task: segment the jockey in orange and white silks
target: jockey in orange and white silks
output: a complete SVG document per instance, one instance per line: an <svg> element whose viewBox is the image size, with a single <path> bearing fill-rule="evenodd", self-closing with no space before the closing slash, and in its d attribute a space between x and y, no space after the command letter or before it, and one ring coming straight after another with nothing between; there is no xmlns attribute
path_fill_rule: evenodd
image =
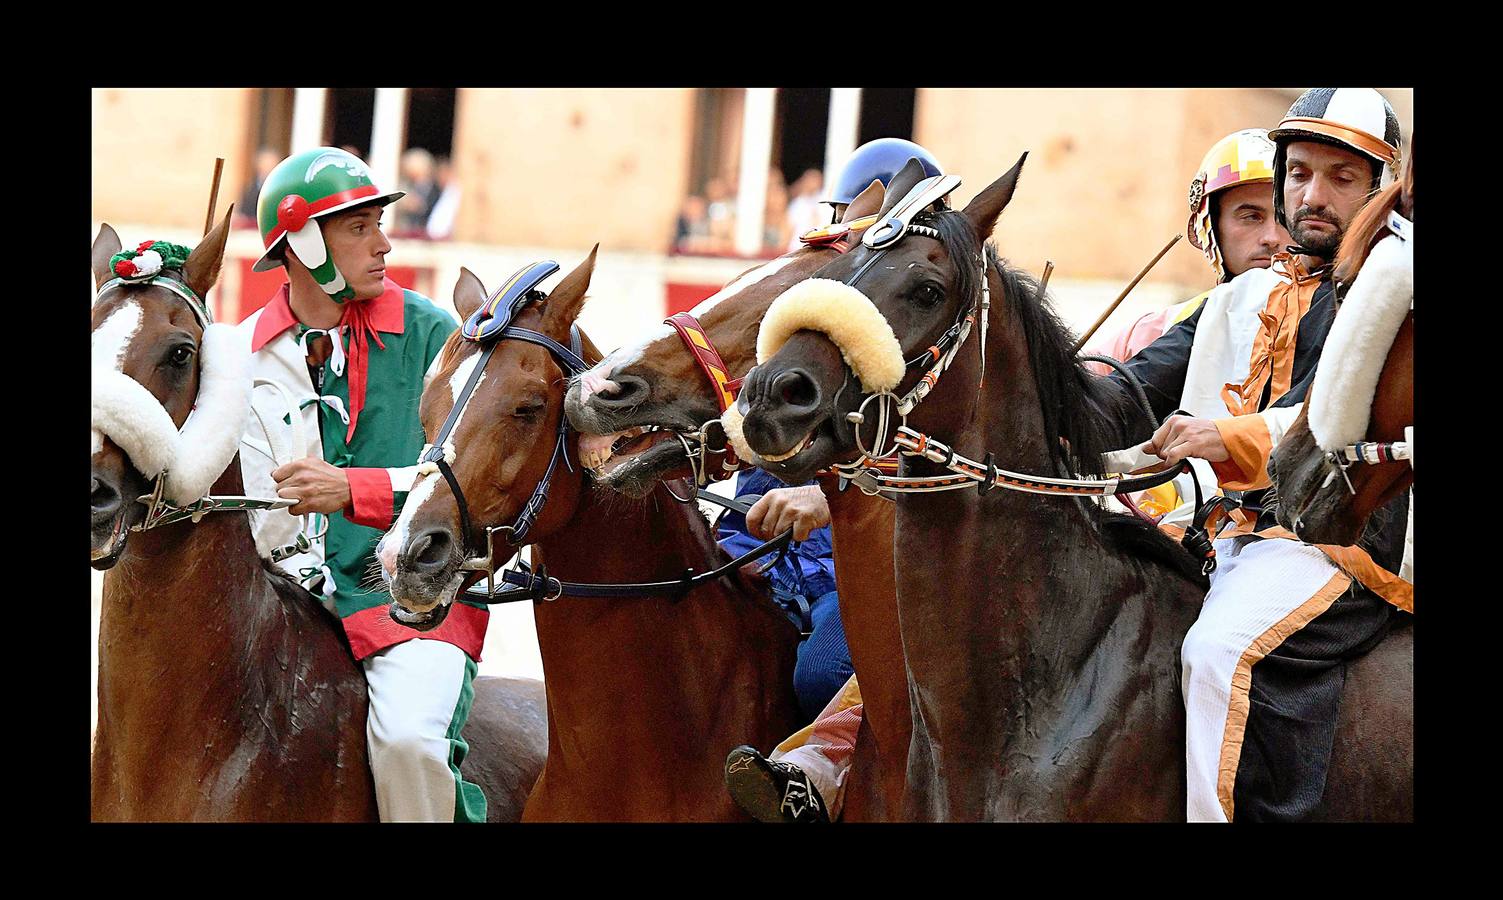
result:
<svg viewBox="0 0 1503 900"><path fill-rule="evenodd" d="M1202 251L1215 274L1220 285L1252 268L1268 268L1274 255L1290 243L1288 232L1276 219L1273 208L1273 167L1275 148L1266 129L1242 129L1219 140L1209 149L1189 185L1189 217L1185 232L1191 244ZM1191 299L1144 315L1113 335L1098 339L1082 351L1084 355L1105 355L1124 362L1196 312L1212 291L1207 291ZM1193 516L1194 489L1189 472L1171 482L1131 497L1140 510L1161 524L1185 527ZM1216 476L1204 462L1193 462L1204 495L1209 496L1216 491ZM1087 366L1102 376L1111 371L1104 363L1090 362Z"/></svg>
<svg viewBox="0 0 1503 900"><path fill-rule="evenodd" d="M1301 819L1320 803L1342 683L1343 662L1376 644L1401 610L1413 611L1413 586L1397 577L1406 520L1406 496L1375 517L1357 547L1310 546L1274 525L1272 514L1258 514L1266 488L1268 457L1300 410L1336 312L1330 266L1345 230L1365 201L1394 175L1401 145L1397 119L1387 101L1372 89L1320 88L1302 94L1270 136L1274 142L1274 217L1290 232L1295 245L1275 255L1270 268L1252 268L1213 289L1198 309L1128 361L1162 426L1155 430L1119 373L1106 376L1116 389L1106 417L1116 422L1122 447L1107 468L1125 472L1186 457L1207 461L1223 491L1247 505L1215 543L1218 564L1200 617L1184 641L1182 687L1187 709L1187 814L1191 820Z"/></svg>

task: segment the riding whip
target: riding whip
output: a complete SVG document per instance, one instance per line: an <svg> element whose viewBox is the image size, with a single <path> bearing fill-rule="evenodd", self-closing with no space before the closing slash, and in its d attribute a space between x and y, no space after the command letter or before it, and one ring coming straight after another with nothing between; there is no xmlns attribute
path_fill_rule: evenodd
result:
<svg viewBox="0 0 1503 900"><path fill-rule="evenodd" d="M1157 263L1181 238L1182 234L1175 234L1153 258L1132 280L1123 290L1113 302L1077 342L1072 349L1072 354L1078 352L1096 331L1109 317L1131 291Z"/></svg>
<svg viewBox="0 0 1503 900"><path fill-rule="evenodd" d="M216 157L211 187L211 191L205 225L204 233L206 236L213 226L215 209L224 161L223 157Z"/></svg>

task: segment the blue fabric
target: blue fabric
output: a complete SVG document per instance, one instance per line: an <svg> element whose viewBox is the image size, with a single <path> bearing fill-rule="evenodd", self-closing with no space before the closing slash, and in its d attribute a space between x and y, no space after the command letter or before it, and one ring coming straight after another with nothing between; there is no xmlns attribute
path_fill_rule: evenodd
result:
<svg viewBox="0 0 1503 900"><path fill-rule="evenodd" d="M818 715L853 674L853 668L840 617L837 594L832 591L815 600L812 608L813 632L798 648L794 677L795 693L806 720L811 721Z"/></svg>
<svg viewBox="0 0 1503 900"><path fill-rule="evenodd" d="M765 574L778 588L810 598L819 598L835 590L833 551L830 528L826 526L812 531L807 541L791 542L788 555ZM754 549L763 542L747 533L744 515L728 509L719 521L716 537L721 546L734 557ZM761 495L771 490L790 486L760 469L747 469L736 474L736 497L751 494ZM811 480L807 484L817 484Z"/></svg>

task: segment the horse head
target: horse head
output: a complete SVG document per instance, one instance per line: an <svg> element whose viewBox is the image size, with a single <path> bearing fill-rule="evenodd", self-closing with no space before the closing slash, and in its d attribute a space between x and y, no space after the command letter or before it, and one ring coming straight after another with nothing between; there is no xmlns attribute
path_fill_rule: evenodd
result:
<svg viewBox="0 0 1503 900"><path fill-rule="evenodd" d="M675 330L665 325L643 341L617 350L571 383L565 402L570 423L587 437L581 439L586 464L601 468L599 483L635 498L644 497L660 479L688 474L684 444L672 439L672 432L693 432L721 415L720 394ZM691 310L726 366L726 378L737 379L754 365L757 331L769 306L786 289L807 278L842 252L832 243L812 243L747 271ZM848 207L840 222L847 225L872 215L881 205L886 190L875 180ZM626 431L652 425L664 430L628 436Z"/></svg>
<svg viewBox="0 0 1503 900"><path fill-rule="evenodd" d="M1403 179L1376 195L1355 218L1338 254L1336 279L1349 285L1323 348L1320 364L1302 410L1271 457L1267 468L1277 483L1279 502L1275 512L1280 523L1311 543L1350 545L1359 539L1370 515L1413 483L1413 464L1400 459L1372 464L1344 459L1345 450L1363 441L1381 445L1413 439L1413 145ZM1390 213L1403 217L1391 225Z"/></svg>
<svg viewBox="0 0 1503 900"><path fill-rule="evenodd" d="M857 248L828 264L808 280L781 295L768 311L758 337L758 365L746 378L740 398L723 420L739 451L753 451L762 467L791 483L807 479L824 466L858 456L857 427L872 450L874 418L868 405L864 423L853 429L847 419L873 394L883 403L936 379L929 370L942 359L969 360L972 354L952 355L970 328L985 317L981 302L986 279L981 248L1012 195L1024 161L1018 163L959 212L942 207L943 194L959 183L926 177L923 168L913 160L892 180L875 224ZM934 427L966 421L972 409L926 409Z"/></svg>
<svg viewBox="0 0 1503 900"><path fill-rule="evenodd" d="M393 619L420 631L432 630L443 621L461 589L478 580L482 573L466 564L495 552L503 563L510 550L495 551L491 543L507 546L505 538L490 536L489 528L527 544L552 532L571 517L578 504L582 481L579 477L553 479L550 489L538 489L553 473L571 469L578 454L561 441L565 387L570 374L550 350L536 343L497 336L493 348L454 332L441 354L439 369L423 393L419 414L428 439L435 442L458 402L464 403L441 448L463 497L461 502L434 463L415 481L399 519L377 545L377 556L390 584ZM545 298L529 300L509 325L536 332L568 348L573 326L583 306L599 246ZM452 297L459 314L467 321L487 300L487 290L473 273L463 268ZM473 376L477 380L466 401L462 392ZM593 347L585 344L585 355L599 359ZM489 349L491 353L478 375L475 371ZM519 524L525 512L530 528Z"/></svg>
<svg viewBox="0 0 1503 900"><path fill-rule="evenodd" d="M92 305L91 566L110 569L123 553L129 532L141 524L149 507L136 499L153 492L153 481L168 501L181 506L201 498L233 458L249 412L248 348L240 346L230 325L205 324L190 295L201 305L220 272L233 205L222 221L193 249L181 266L164 268L155 278L133 281L119 278L110 260L123 249L114 228L104 223L92 247L92 268L97 291Z"/></svg>

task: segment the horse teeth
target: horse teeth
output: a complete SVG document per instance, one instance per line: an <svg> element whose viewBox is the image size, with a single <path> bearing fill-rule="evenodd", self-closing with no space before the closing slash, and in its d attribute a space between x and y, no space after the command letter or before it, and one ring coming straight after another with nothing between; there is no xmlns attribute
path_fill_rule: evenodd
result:
<svg viewBox="0 0 1503 900"><path fill-rule="evenodd" d="M815 437L812 431L802 443L787 453L779 455L761 455L762 459L767 461L774 462L784 461L793 458L807 449L813 444Z"/></svg>

